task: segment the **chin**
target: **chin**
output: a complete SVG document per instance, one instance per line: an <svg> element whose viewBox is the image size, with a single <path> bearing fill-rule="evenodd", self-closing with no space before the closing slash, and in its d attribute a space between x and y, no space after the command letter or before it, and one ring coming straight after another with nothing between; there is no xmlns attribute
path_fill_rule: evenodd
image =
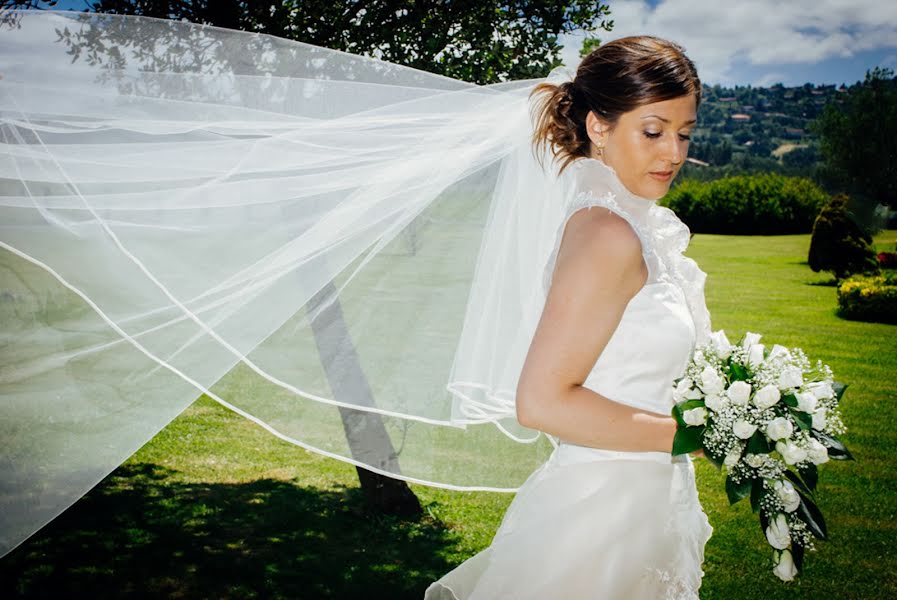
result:
<svg viewBox="0 0 897 600"><path fill-rule="evenodd" d="M667 185L662 187L652 186L648 189L643 190L643 193L639 194L641 196L646 199L651 200L656 202L665 196L669 191L670 187L671 186Z"/></svg>

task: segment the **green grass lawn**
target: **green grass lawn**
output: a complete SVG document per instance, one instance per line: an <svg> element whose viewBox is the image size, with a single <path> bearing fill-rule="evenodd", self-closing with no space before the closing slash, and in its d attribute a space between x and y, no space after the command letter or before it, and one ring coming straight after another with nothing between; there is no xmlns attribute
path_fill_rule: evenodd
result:
<svg viewBox="0 0 897 600"><path fill-rule="evenodd" d="M0 561L0 597L346 598L350 597L419 598L429 582L488 545L512 496L506 494L461 493L413 485L426 511L423 519L411 522L369 514L359 493L354 467L291 446L207 399L202 397L143 448L61 516ZM802 347L810 357L830 364L838 380L851 384L841 404L849 431L843 438L858 462L830 462L821 468L818 501L827 519L830 539L806 557L804 577L788 586L771 575L770 551L747 502L728 507L721 474L703 460L696 461L700 497L715 531L707 546L701 598L831 598L897 598L897 460L897 382L897 326L846 321L835 316L835 288L827 284L829 276L812 272L805 263L809 235L754 237L696 235L688 252L708 274L707 297L715 329L724 328L733 342L747 330L764 334L763 342ZM886 231L875 238L879 250L893 250L897 232Z"/></svg>

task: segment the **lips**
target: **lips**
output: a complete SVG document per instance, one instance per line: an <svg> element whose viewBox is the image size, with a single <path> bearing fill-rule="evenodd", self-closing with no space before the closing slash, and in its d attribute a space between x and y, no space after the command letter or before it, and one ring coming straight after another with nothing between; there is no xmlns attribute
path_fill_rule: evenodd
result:
<svg viewBox="0 0 897 600"><path fill-rule="evenodd" d="M660 181L667 181L671 179L673 172L671 171L660 171L658 172L649 172L649 175L656 179Z"/></svg>

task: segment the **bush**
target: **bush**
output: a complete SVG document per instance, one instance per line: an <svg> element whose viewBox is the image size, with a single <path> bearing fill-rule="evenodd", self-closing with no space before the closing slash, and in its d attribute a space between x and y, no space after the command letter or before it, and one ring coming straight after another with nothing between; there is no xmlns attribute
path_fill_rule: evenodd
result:
<svg viewBox="0 0 897 600"><path fill-rule="evenodd" d="M860 275L855 275L846 279L839 285L837 293L839 306L838 311L839 316L853 320L866 321L897 324L897 274L890 273L876 276Z"/></svg>
<svg viewBox="0 0 897 600"><path fill-rule="evenodd" d="M810 233L814 219L828 198L824 191L809 179L767 174L733 176L705 183L692 180L685 180L667 194L661 203L670 208L687 224L693 233L746 234L764 235L802 233Z"/></svg>
<svg viewBox="0 0 897 600"><path fill-rule="evenodd" d="M897 269L897 253L891 252L881 252L877 254L877 258L880 268L886 268Z"/></svg>
<svg viewBox="0 0 897 600"><path fill-rule="evenodd" d="M871 245L872 237L858 225L848 208L849 197L843 194L833 196L829 203L822 209L814 222L808 257L809 265L813 271L832 271L837 279L842 279L853 273L870 273L878 271L878 263L874 250Z"/></svg>

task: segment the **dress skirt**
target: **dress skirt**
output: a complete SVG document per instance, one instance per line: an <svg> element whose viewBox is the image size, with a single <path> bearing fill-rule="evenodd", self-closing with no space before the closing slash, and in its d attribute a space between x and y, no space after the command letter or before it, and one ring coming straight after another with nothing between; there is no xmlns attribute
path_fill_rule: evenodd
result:
<svg viewBox="0 0 897 600"><path fill-rule="evenodd" d="M697 599L703 573L704 547L713 530L699 503L691 458L659 452L616 452L561 443L549 459L526 480L513 499L490 546L430 585L425 594L425 600L563 599L644 600L670 599Z"/></svg>

